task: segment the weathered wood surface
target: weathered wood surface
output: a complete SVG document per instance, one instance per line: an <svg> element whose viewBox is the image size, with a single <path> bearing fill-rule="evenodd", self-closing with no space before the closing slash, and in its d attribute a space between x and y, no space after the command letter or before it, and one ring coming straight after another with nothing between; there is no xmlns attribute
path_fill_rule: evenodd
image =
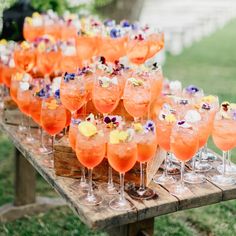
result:
<svg viewBox="0 0 236 236"><path fill-rule="evenodd" d="M70 187L76 180L71 178L56 176L54 170L44 166L44 160L52 157L41 155L36 151L39 146L39 141L35 142L33 146L24 143L25 137L17 133L17 128L11 125L7 125L0 121L0 128L7 134L14 144L26 158L34 167L51 185L66 201L71 208L76 212L81 220L89 227L95 229L105 229L137 222L157 216L189 208L198 207L219 202L224 200L235 199L236 197L236 185L225 188L217 187L208 180L204 184L194 185L188 185L191 190L189 194L180 198L175 197L169 194L168 190L168 186L162 186L152 183L150 185L157 193L159 197L151 200L142 201L132 200L126 193L126 196L135 206L134 210L127 212L115 212L108 207L108 202L115 196L109 196L99 187L99 183L97 183L97 190L104 198L102 205L90 207L80 205L77 198L83 193L78 190ZM37 131L35 129L35 138L39 139ZM210 175L214 174L214 169L208 174Z"/></svg>

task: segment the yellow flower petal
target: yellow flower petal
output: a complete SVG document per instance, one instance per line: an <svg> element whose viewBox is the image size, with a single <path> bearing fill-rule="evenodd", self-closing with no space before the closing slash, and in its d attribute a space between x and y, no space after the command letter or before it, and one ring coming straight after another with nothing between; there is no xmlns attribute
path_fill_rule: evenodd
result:
<svg viewBox="0 0 236 236"><path fill-rule="evenodd" d="M41 17L41 16L38 12L34 12L32 15L32 17Z"/></svg>
<svg viewBox="0 0 236 236"><path fill-rule="evenodd" d="M174 115L173 114L169 114L165 116L165 120L170 123L172 123L176 121L176 119Z"/></svg>
<svg viewBox="0 0 236 236"><path fill-rule="evenodd" d="M120 142L119 137L119 131L118 130L114 130L110 132L109 138L109 142L112 144L118 144Z"/></svg>
<svg viewBox="0 0 236 236"><path fill-rule="evenodd" d="M7 40L5 39L1 39L0 41L0 45L7 45Z"/></svg>
<svg viewBox="0 0 236 236"><path fill-rule="evenodd" d="M32 25L32 21L33 21L31 17L26 17L25 20L25 22L29 24L30 25Z"/></svg>
<svg viewBox="0 0 236 236"><path fill-rule="evenodd" d="M97 132L97 127L93 124L91 122L85 121L83 122L82 122L78 125L78 129L81 134L87 137L90 137L96 134Z"/></svg>
<svg viewBox="0 0 236 236"><path fill-rule="evenodd" d="M134 129L136 132L140 132L143 131L143 127L141 123L134 123L133 125Z"/></svg>
<svg viewBox="0 0 236 236"><path fill-rule="evenodd" d="M119 140L123 142L126 140L127 140L128 136L128 133L125 131L120 131L119 134Z"/></svg>

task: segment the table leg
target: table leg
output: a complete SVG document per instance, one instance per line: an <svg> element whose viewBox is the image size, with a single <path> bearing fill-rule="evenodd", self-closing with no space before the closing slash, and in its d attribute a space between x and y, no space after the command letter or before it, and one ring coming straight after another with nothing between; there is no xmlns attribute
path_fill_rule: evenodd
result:
<svg viewBox="0 0 236 236"><path fill-rule="evenodd" d="M60 198L56 198L38 197L36 199L36 173L34 169L30 163L26 159L16 148L15 151L15 187L14 204L7 204L0 207L0 222L4 222L11 221L21 218L27 215L32 215L40 213L56 207L66 205L65 201Z"/></svg>
<svg viewBox="0 0 236 236"><path fill-rule="evenodd" d="M147 219L133 223L112 228L108 230L107 231L108 234L112 236L152 236L154 232L154 218L149 218L151 219Z"/></svg>

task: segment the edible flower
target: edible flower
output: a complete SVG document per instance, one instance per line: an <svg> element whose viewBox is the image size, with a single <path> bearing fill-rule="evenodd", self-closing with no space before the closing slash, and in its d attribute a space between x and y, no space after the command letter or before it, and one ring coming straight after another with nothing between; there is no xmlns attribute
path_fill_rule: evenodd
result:
<svg viewBox="0 0 236 236"><path fill-rule="evenodd" d="M22 91L26 91L30 89L30 85L29 82L25 82L21 81L20 84L20 88Z"/></svg>
<svg viewBox="0 0 236 236"><path fill-rule="evenodd" d="M50 102L46 102L46 107L50 110L55 110L58 106L59 108L59 106L56 100L55 99L51 99L53 100L50 100Z"/></svg>
<svg viewBox="0 0 236 236"><path fill-rule="evenodd" d="M74 80L76 75L74 74L76 73L70 73L66 72L64 76L64 80L65 82L69 82L70 80Z"/></svg>
<svg viewBox="0 0 236 236"><path fill-rule="evenodd" d="M81 119L77 118L71 118L71 122L73 125L77 125L81 123Z"/></svg>
<svg viewBox="0 0 236 236"><path fill-rule="evenodd" d="M129 81L135 86L139 86L143 85L143 81L132 77L127 80Z"/></svg>
<svg viewBox="0 0 236 236"><path fill-rule="evenodd" d="M110 19L107 19L104 21L104 25L108 27L112 27L116 25L116 24L115 20Z"/></svg>
<svg viewBox="0 0 236 236"><path fill-rule="evenodd" d="M189 124L184 120L179 120L181 121L177 121L179 122L177 123L179 127L186 128L191 128L191 125Z"/></svg>
<svg viewBox="0 0 236 236"><path fill-rule="evenodd" d="M111 131L109 136L109 140L111 144L120 144L118 143L123 142L128 141L129 135L130 134L126 131L112 130L114 131Z"/></svg>
<svg viewBox="0 0 236 236"><path fill-rule="evenodd" d="M110 78L105 76L101 76L97 79L99 79L99 82L100 86L104 88L108 88L110 85L111 84L118 85L118 81L117 77Z"/></svg>
<svg viewBox="0 0 236 236"><path fill-rule="evenodd" d="M184 105L186 105L190 102L186 99L180 99L179 102L179 104Z"/></svg>
<svg viewBox="0 0 236 236"><path fill-rule="evenodd" d="M200 113L195 110L188 110L184 118L185 118L185 121L191 123L195 123L201 120L201 116Z"/></svg>
<svg viewBox="0 0 236 236"><path fill-rule="evenodd" d="M95 117L93 113L90 113L86 118L85 120L93 123L95 122Z"/></svg>
<svg viewBox="0 0 236 236"><path fill-rule="evenodd" d="M112 28L110 31L110 37L113 38L117 38L121 37L121 30L120 29Z"/></svg>
<svg viewBox="0 0 236 236"><path fill-rule="evenodd" d="M86 137L91 137L95 135L96 133L97 135L98 130L97 132L97 127L95 125L88 121L82 121L84 122L80 122L79 126L78 124L78 129L81 134Z"/></svg>
<svg viewBox="0 0 236 236"><path fill-rule="evenodd" d="M185 89L187 93L192 95L198 92L199 90L199 88L194 85L189 85L189 86L185 88Z"/></svg>
<svg viewBox="0 0 236 236"><path fill-rule="evenodd" d="M26 41L23 41L20 45L22 49L29 49L30 48L30 44Z"/></svg>
<svg viewBox="0 0 236 236"><path fill-rule="evenodd" d="M167 114L165 117L165 121L169 123L174 123L176 120L176 116L175 118L174 114Z"/></svg>
<svg viewBox="0 0 236 236"><path fill-rule="evenodd" d="M129 21L125 20L124 20L120 22L121 27L125 28L130 27L130 25Z"/></svg>
<svg viewBox="0 0 236 236"><path fill-rule="evenodd" d="M210 110L211 108L210 104L206 103L203 103L201 107L203 110Z"/></svg>
<svg viewBox="0 0 236 236"><path fill-rule="evenodd" d="M228 101L225 101L221 103L221 109L226 112L229 110L230 104Z"/></svg>
<svg viewBox="0 0 236 236"><path fill-rule="evenodd" d="M0 41L0 45L7 45L7 40L5 39L1 39Z"/></svg>
<svg viewBox="0 0 236 236"><path fill-rule="evenodd" d="M201 101L202 99L202 102L211 103L215 101L216 99L216 97L212 95L210 95L202 97Z"/></svg>
<svg viewBox="0 0 236 236"><path fill-rule="evenodd" d="M133 126L135 131L138 132L142 132L144 128L143 127L141 123L134 123Z"/></svg>
<svg viewBox="0 0 236 236"><path fill-rule="evenodd" d="M121 125L122 119L120 116L107 116L105 117L104 118L104 122L108 128L115 128L119 127L120 123Z"/></svg>
<svg viewBox="0 0 236 236"><path fill-rule="evenodd" d="M54 96L56 99L60 99L60 89L57 89L54 94Z"/></svg>
<svg viewBox="0 0 236 236"><path fill-rule="evenodd" d="M145 133L146 132L154 132L155 130L155 123L153 121L149 120L148 120L144 126Z"/></svg>

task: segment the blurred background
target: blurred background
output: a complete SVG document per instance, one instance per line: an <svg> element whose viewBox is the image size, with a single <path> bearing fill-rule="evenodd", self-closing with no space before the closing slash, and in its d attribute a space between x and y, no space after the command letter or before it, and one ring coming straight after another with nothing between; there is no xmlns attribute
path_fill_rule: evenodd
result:
<svg viewBox="0 0 236 236"><path fill-rule="evenodd" d="M0 0L0 32L4 23L6 28L10 26L11 31L7 30L7 34L15 38L19 32L18 24L22 15L31 15L33 11L41 12L51 9L61 14L68 10L84 16L89 15L96 15L101 18L112 18L117 20L126 19L133 21L139 21L164 30L165 34L165 48L158 56L163 66L165 77L171 80L180 80L184 86L193 84L204 89L206 94L217 94L221 101L236 102L236 0L230 0L128 0L45 0L18 1L8 0ZM210 206L194 209L156 218L155 223L155 235L191 236L195 235L212 236L232 236L236 234L235 216L236 212L236 201L234 200ZM35 235L47 236L60 235L66 236L75 235L106 235L102 232L91 232L66 206L46 213L4 224L0 224L0 235L22 236ZM13 156L13 146L4 135L0 133L0 205L13 200L13 177L14 173ZM52 196L57 195L39 175L38 178L37 193ZM236 151L231 154L236 163ZM214 150L218 152L214 145L210 145Z"/></svg>

